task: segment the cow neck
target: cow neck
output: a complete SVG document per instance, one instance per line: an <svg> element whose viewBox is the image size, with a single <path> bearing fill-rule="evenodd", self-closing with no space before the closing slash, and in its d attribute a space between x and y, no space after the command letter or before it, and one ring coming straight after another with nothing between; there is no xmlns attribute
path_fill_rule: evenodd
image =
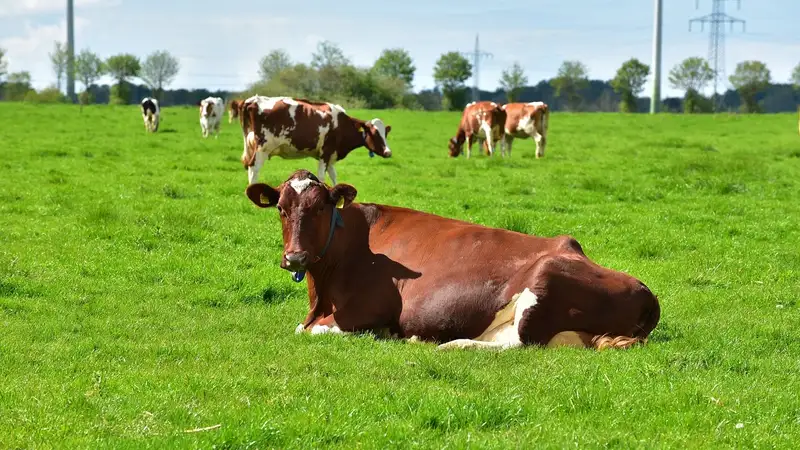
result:
<svg viewBox="0 0 800 450"><path fill-rule="evenodd" d="M332 242L336 227L344 228L344 222L335 204L333 206L328 235L325 246L316 258L315 263L320 262L327 252ZM304 269L303 271L293 272L292 277L295 282L300 282L304 279L306 271Z"/></svg>

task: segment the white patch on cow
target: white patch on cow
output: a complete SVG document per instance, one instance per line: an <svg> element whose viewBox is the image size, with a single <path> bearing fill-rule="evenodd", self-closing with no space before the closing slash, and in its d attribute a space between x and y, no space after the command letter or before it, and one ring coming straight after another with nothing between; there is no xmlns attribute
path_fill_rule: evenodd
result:
<svg viewBox="0 0 800 450"><path fill-rule="evenodd" d="M307 178L303 179L295 179L291 180L290 185L298 194L302 193L304 190L314 183L314 180Z"/></svg>
<svg viewBox="0 0 800 450"><path fill-rule="evenodd" d="M494 154L493 153L493 140L491 127L489 125L485 120L482 120L480 126L481 132L481 136L486 140L490 155Z"/></svg>
<svg viewBox="0 0 800 450"><path fill-rule="evenodd" d="M336 104L328 103L329 107L331 108L332 124L332 129L338 129L338 116L341 114L346 114L346 111L341 106Z"/></svg>
<svg viewBox="0 0 800 450"><path fill-rule="evenodd" d="M279 101L282 101L286 104L290 106L294 106L296 111L296 108L299 104L293 99L289 97L275 97L255 96L248 99L248 103L251 98L258 106L260 114L266 111L272 110ZM294 119L294 117L290 108L290 114Z"/></svg>
<svg viewBox="0 0 800 450"><path fill-rule="evenodd" d="M317 148L321 149L324 143L326 137L331 128L331 124L326 124L318 127L318 131Z"/></svg>
<svg viewBox="0 0 800 450"><path fill-rule="evenodd" d="M491 104L493 107L497 107L497 104L495 102L491 102Z"/></svg>
<svg viewBox="0 0 800 450"><path fill-rule="evenodd" d="M529 105L536 106L540 106L544 105L544 102L540 101L536 101L527 103Z"/></svg>
<svg viewBox="0 0 800 450"><path fill-rule="evenodd" d="M300 325L299 323L295 329L295 334L303 333L304 327L302 323Z"/></svg>
<svg viewBox="0 0 800 450"><path fill-rule="evenodd" d="M535 124L533 119L530 115L526 114L519 121L517 127L517 131L521 131L527 135L533 136L535 132Z"/></svg>
<svg viewBox="0 0 800 450"><path fill-rule="evenodd" d="M502 350L521 346L522 344L519 327L524 312L536 305L538 299L536 295L526 287L521 293L515 294L506 306L497 312L493 321L482 334L474 339L458 339L439 345L437 349L464 348L497 348Z"/></svg>
<svg viewBox="0 0 800 450"><path fill-rule="evenodd" d="M311 335L324 334L345 334L335 323L332 327L327 325L314 325L311 330Z"/></svg>

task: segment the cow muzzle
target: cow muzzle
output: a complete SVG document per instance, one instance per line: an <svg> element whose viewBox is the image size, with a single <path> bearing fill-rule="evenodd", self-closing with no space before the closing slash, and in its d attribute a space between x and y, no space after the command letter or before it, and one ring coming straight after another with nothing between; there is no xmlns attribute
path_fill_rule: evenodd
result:
<svg viewBox="0 0 800 450"><path fill-rule="evenodd" d="M303 271L305 270L310 258L308 251L299 251L297 252L288 252L284 254L284 257L281 263L281 268L293 272Z"/></svg>

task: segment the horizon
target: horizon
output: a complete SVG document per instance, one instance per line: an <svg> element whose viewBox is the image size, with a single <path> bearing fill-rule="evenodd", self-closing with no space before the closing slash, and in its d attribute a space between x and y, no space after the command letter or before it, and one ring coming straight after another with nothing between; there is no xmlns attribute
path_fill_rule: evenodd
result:
<svg viewBox="0 0 800 450"><path fill-rule="evenodd" d="M309 62L318 42L326 39L338 45L355 66L370 66L384 48L406 48L415 64L414 92L434 88L433 67L440 54L450 51L472 52L476 33L480 36L481 50L493 53L493 58L481 59L480 90L496 92L501 72L517 61L524 68L530 86L554 77L563 60L579 60L589 68L589 79L610 80L623 61L635 57L652 67L653 1L643 0L598 0L579 13L568 11L576 6L561 4L556 0L544 0L536 5L515 1L500 2L488 7L474 0L463 0L456 11L442 4L428 5L418 0L384 5L382 9L366 8L359 2L339 2L334 9L317 0L299 6L287 5L272 15L248 14L255 2L238 0L213 5L207 0L192 1L178 0L166 5L147 0L134 3L123 0L75 0L75 54L87 47L103 58L125 51L143 59L154 50L166 50L180 59L181 67L178 76L166 89L198 89L239 91L258 80L258 61L269 51L280 48L287 51L295 62ZM765 62L771 72L773 83L788 83L792 70L800 61L800 33L792 29L792 17L800 17L800 2L776 0L769 6L746 0L738 10L735 2L728 2L727 13L748 22L744 33L737 24L733 32L726 26L725 73L719 91L731 88L727 79L739 61L755 59ZM8 72L29 71L36 90L56 84L48 56L55 40L66 41L66 9L64 0L0 0L0 46L7 50ZM698 23L689 32L689 19L711 13L711 0L701 0L697 10L694 0L685 0L679 5L664 5L661 87L661 98L682 97L684 93L669 86L668 73L673 66L689 56L708 57L708 25L701 31ZM652 69L641 97L649 97L652 92ZM636 23L626 23L622 17L637 17ZM97 84L108 84L109 78L104 76ZM416 25L412 34L408 30L408 23ZM147 16L154 10L159 11L155 18ZM546 23L547 27L535 27L536 22ZM315 11L313 18L302 11ZM464 83L472 87L472 77Z"/></svg>

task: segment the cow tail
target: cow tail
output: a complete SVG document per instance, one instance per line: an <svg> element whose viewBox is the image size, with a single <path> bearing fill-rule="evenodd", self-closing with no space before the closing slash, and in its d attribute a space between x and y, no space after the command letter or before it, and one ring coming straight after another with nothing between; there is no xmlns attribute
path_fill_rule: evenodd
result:
<svg viewBox="0 0 800 450"><path fill-rule="evenodd" d="M660 305L656 296L652 294L646 286L642 285L643 289L639 292L646 296L644 309L639 320L630 336L620 336L596 335L590 339L591 347L600 350L611 348L616 349L626 349L641 344L645 344L650 333L654 330L660 319Z"/></svg>
<svg viewBox="0 0 800 450"><path fill-rule="evenodd" d="M247 147L247 157L245 163L246 167L251 167L255 164L255 159L258 148L258 140L255 134L255 130L256 116L258 107L254 104L250 104L248 105L243 105L240 111L242 122L249 120L245 129L248 130L245 135L245 140ZM253 133L253 140L248 139L251 132ZM248 117L244 117L246 113ZM252 131L248 131L251 129L252 127Z"/></svg>

